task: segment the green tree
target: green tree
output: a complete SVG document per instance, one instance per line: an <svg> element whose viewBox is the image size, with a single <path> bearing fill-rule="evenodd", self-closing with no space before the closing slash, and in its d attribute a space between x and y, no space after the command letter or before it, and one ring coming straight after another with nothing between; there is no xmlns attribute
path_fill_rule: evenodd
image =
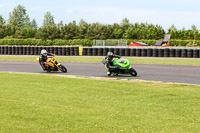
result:
<svg viewBox="0 0 200 133"><path fill-rule="evenodd" d="M136 39L136 35L132 27L130 27L125 31L124 38L129 39Z"/></svg>
<svg viewBox="0 0 200 133"><path fill-rule="evenodd" d="M52 16L51 14L48 10L44 15L43 24L42 26L44 27L45 26L51 26L55 25L53 14Z"/></svg>
<svg viewBox="0 0 200 133"><path fill-rule="evenodd" d="M58 35L59 37L58 38L64 39L64 28L63 21L60 21L57 25L58 31Z"/></svg>
<svg viewBox="0 0 200 133"><path fill-rule="evenodd" d="M1 14L0 17L0 25L5 25L5 21L3 17L2 16Z"/></svg>
<svg viewBox="0 0 200 133"><path fill-rule="evenodd" d="M200 39L199 34L199 32L196 26L194 25L192 25L191 30L192 28L193 38L195 40L199 40Z"/></svg>
<svg viewBox="0 0 200 133"><path fill-rule="evenodd" d="M100 39L101 37L102 32L101 34L102 25L99 23L92 23L94 24L90 24L88 30L87 35L88 39L92 40L95 39Z"/></svg>
<svg viewBox="0 0 200 133"><path fill-rule="evenodd" d="M122 30L123 30L124 33L130 26L129 20L126 18L124 18L121 23L120 25Z"/></svg>
<svg viewBox="0 0 200 133"><path fill-rule="evenodd" d="M88 30L88 26L89 26L86 21L85 21L82 19L81 19L78 25L80 28L79 34L80 32L79 36L80 34L79 38L82 39L86 39L87 34Z"/></svg>
<svg viewBox="0 0 200 133"><path fill-rule="evenodd" d="M23 31L21 30L24 30L23 27L26 26L30 25L30 21L29 17L26 13L26 10L24 6L19 5L9 14L9 18L8 21L9 27L11 27L12 28L14 33L13 32L14 36L19 36L21 35Z"/></svg>
<svg viewBox="0 0 200 133"><path fill-rule="evenodd" d="M5 33L5 22L4 18L0 15L0 38L4 38L6 34Z"/></svg>
<svg viewBox="0 0 200 133"><path fill-rule="evenodd" d="M117 39L121 39L123 35L123 31L120 27L119 29L115 29L114 32L115 38Z"/></svg>
<svg viewBox="0 0 200 133"><path fill-rule="evenodd" d="M54 17L52 16L50 12L46 12L44 15L43 23L42 27L39 28L37 32L37 36L36 34L37 38L39 38L44 40L51 39L55 39L59 37L59 30L54 21Z"/></svg>
<svg viewBox="0 0 200 133"><path fill-rule="evenodd" d="M74 22L71 22L67 25L64 26L64 34L65 32L64 37L66 39L79 39L80 36L79 31L80 31L78 26L76 25L76 21L72 21Z"/></svg>

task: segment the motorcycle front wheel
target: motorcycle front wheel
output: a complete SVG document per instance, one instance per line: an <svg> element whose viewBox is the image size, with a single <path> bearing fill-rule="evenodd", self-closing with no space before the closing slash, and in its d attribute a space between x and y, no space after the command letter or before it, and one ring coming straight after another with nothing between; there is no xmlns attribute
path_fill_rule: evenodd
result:
<svg viewBox="0 0 200 133"><path fill-rule="evenodd" d="M134 68L130 68L132 69L129 69L129 74L133 76L137 76L137 73L135 69Z"/></svg>
<svg viewBox="0 0 200 133"><path fill-rule="evenodd" d="M65 66L61 65L59 67L60 71L64 72L65 74L67 71L67 70Z"/></svg>

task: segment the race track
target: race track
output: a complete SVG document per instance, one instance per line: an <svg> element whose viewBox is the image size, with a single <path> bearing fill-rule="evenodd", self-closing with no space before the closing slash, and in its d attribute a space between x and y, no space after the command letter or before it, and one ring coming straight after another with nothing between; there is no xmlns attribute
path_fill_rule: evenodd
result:
<svg viewBox="0 0 200 133"><path fill-rule="evenodd" d="M168 65L148 64L131 64L136 70L138 72L138 76L136 77L127 76L123 75L116 76L112 76L109 78L118 78L133 79L150 80L157 81L172 82L181 83L196 84L200 85L200 66L179 65ZM69 75L85 76L100 77L107 77L107 73L106 75L107 70L106 69L102 63L96 63L76 62L60 62L68 69L68 73L55 72L51 72L52 74ZM21 61L0 61L0 71L3 72L22 72L33 73L37 73L50 74L48 73L43 71L38 63L39 62Z"/></svg>

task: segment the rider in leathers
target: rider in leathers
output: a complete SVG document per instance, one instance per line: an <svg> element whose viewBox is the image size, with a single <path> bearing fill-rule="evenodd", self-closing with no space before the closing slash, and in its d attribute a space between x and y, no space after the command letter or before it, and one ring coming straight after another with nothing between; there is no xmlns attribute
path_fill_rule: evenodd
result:
<svg viewBox="0 0 200 133"><path fill-rule="evenodd" d="M108 74L110 74L113 69L116 69L118 71L120 68L120 66L113 66L113 58L118 58L118 59L122 58L118 55L114 55L112 52L108 52L106 57L105 58L105 62L106 66L108 69L107 75Z"/></svg>
<svg viewBox="0 0 200 133"><path fill-rule="evenodd" d="M41 52L39 59L39 62L41 66L43 69L44 70L48 70L48 69L45 65L49 63L47 62L46 62L48 58L46 57L49 56L55 56L55 54L51 54L49 53L44 49L42 49Z"/></svg>

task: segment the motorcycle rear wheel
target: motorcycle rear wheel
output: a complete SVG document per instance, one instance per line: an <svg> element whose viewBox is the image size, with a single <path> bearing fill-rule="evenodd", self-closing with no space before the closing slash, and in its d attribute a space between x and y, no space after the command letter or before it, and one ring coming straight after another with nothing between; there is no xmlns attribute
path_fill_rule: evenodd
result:
<svg viewBox="0 0 200 133"><path fill-rule="evenodd" d="M137 73L135 69L134 68L130 68L132 69L129 69L129 74L133 76L137 76Z"/></svg>
<svg viewBox="0 0 200 133"><path fill-rule="evenodd" d="M65 73L67 72L67 70L65 66L61 65L59 66L60 70L61 71Z"/></svg>

